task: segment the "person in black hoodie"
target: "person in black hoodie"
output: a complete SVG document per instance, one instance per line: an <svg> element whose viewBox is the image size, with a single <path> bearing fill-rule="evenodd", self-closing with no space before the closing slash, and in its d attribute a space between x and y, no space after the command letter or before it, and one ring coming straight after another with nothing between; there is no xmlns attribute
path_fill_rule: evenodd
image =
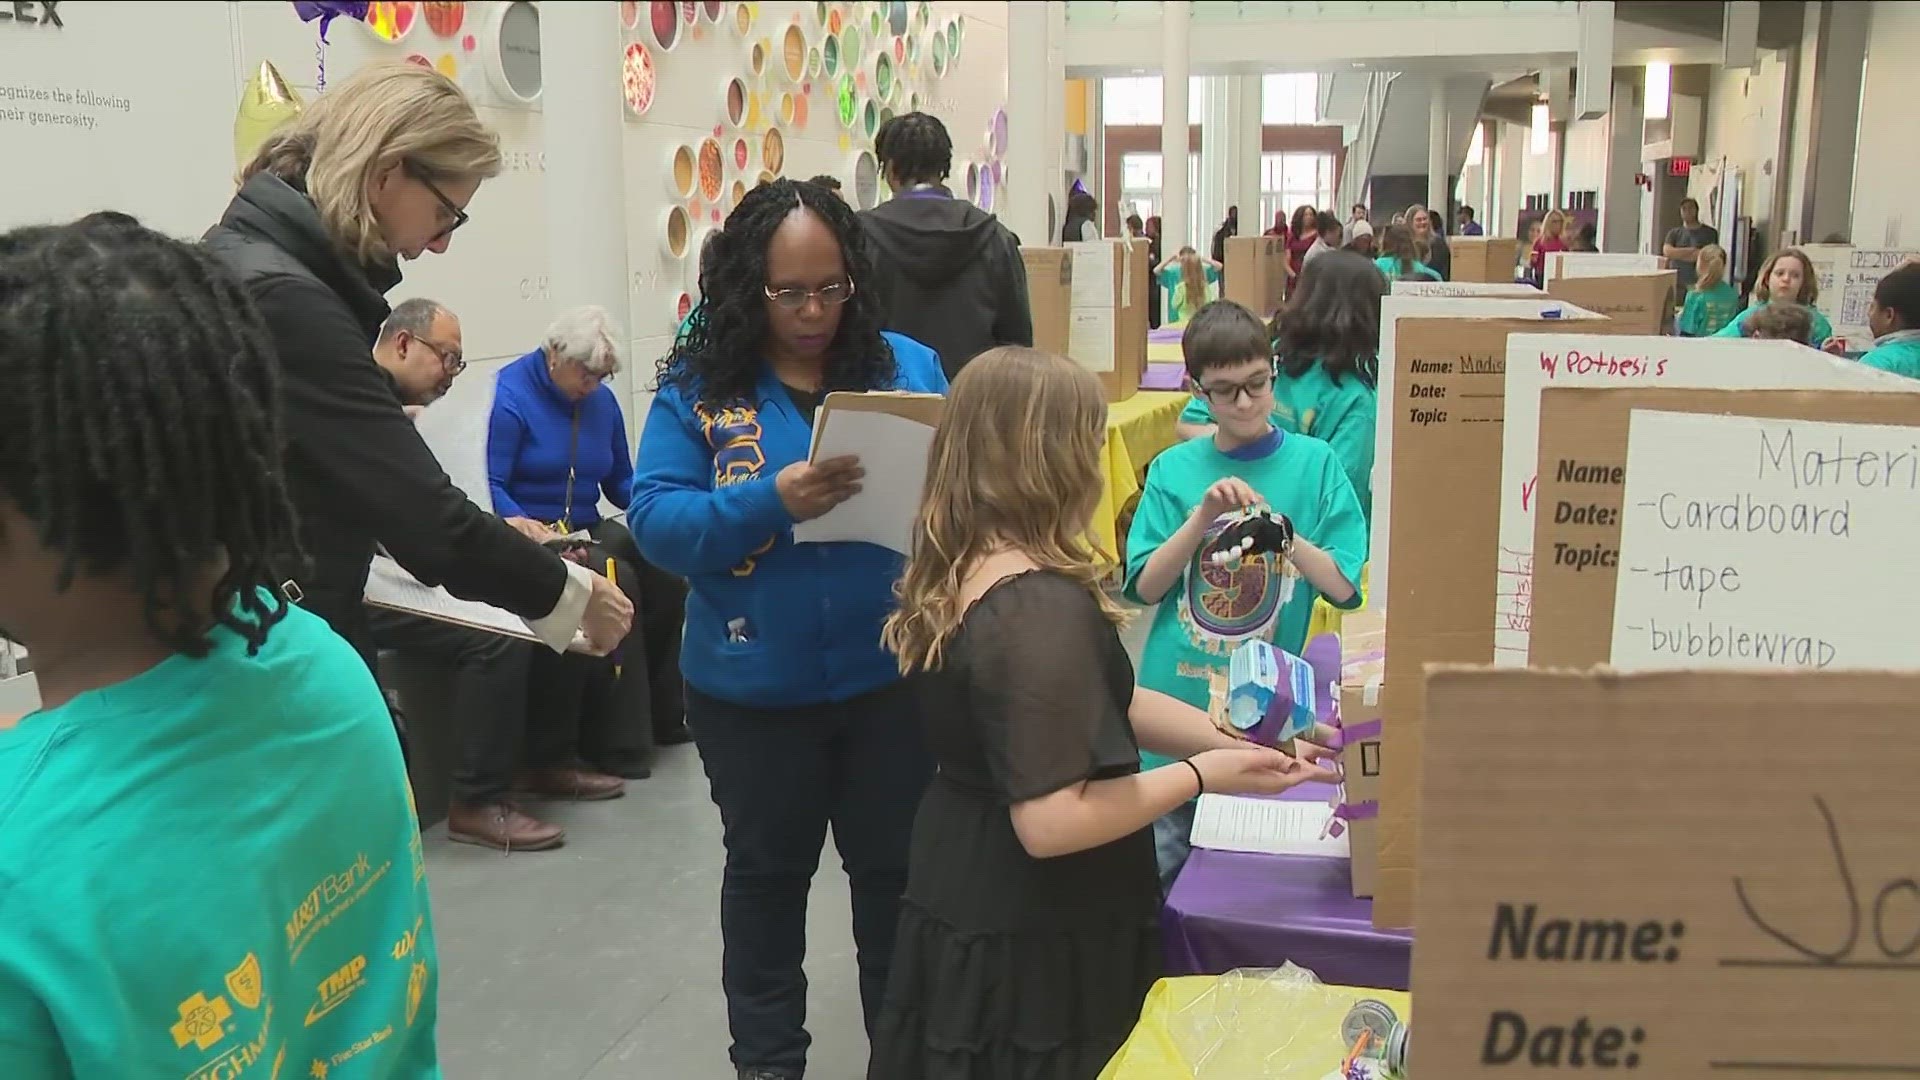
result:
<svg viewBox="0 0 1920 1080"><path fill-rule="evenodd" d="M950 380L975 355L1000 345L1033 345L1033 328L1019 238L991 215L952 194L943 183L951 171L952 143L943 123L931 115L914 111L889 119L876 134L876 154L896 197L858 216L864 244L873 265L884 329L906 335L936 350Z"/></svg>
<svg viewBox="0 0 1920 1080"><path fill-rule="evenodd" d="M628 631L632 607L618 589L473 505L448 478L404 411L394 383L373 358L372 346L390 309L382 295L401 281L397 259L444 252L480 182L500 170L498 142L451 79L413 64L375 65L332 89L264 145L242 174L242 187L204 242L251 298L267 324L281 369L285 477L312 566L295 584L302 606L320 615L375 667L363 597L370 561L380 546L420 581L521 615L546 645L562 650L581 632L597 652L609 652Z"/></svg>

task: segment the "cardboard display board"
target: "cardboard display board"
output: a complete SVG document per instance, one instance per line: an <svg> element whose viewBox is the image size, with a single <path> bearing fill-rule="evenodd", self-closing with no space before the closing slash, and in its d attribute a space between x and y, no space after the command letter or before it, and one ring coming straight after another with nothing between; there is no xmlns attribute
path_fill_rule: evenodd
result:
<svg viewBox="0 0 1920 1080"><path fill-rule="evenodd" d="M1879 280L1909 257L1920 255L1920 251L1905 249L1872 249L1834 244L1815 244L1801 247L1813 264L1820 295L1817 305L1829 318L1835 336L1847 339L1849 349L1864 350L1871 347L1873 336L1867 324L1868 306Z"/></svg>
<svg viewBox="0 0 1920 1080"><path fill-rule="evenodd" d="M1647 274L1597 277L1562 277L1549 283L1548 293L1606 316L1623 325L1631 334L1662 335L1670 332L1674 319L1674 295L1675 271L1668 270Z"/></svg>
<svg viewBox="0 0 1920 1080"><path fill-rule="evenodd" d="M1451 270L1452 281L1458 283L1513 283L1519 259L1520 241L1514 238L1492 237L1450 237L1447 242L1452 255Z"/></svg>
<svg viewBox="0 0 1920 1080"><path fill-rule="evenodd" d="M1068 355L1071 306L1072 254L1063 247L1024 247L1020 249L1026 276L1034 335L1034 348L1059 355Z"/></svg>
<svg viewBox="0 0 1920 1080"><path fill-rule="evenodd" d="M1270 321L1284 302L1287 271L1287 250L1280 237L1253 236L1248 237L1231 237L1226 239L1223 298L1241 304L1266 321Z"/></svg>
<svg viewBox="0 0 1920 1080"><path fill-rule="evenodd" d="M1378 735L1354 735L1367 731L1383 718L1382 697L1384 677L1385 623L1380 611L1370 609L1345 614L1340 629L1342 661L1340 712L1342 727L1351 735L1342 754L1344 789L1342 801L1357 811L1348 822L1352 893L1357 899L1374 896L1378 871L1378 808L1380 792L1382 738Z"/></svg>
<svg viewBox="0 0 1920 1080"><path fill-rule="evenodd" d="M1920 426L1920 384L1909 383L1912 392L1752 390L1551 388L1541 396L1539 479L1534 498L1543 511L1535 519L1535 550L1570 554L1542 562L1535 573L1530 664L1535 667L1579 667L1610 662L1618 585L1630 415L1633 410ZM1752 487L1751 469L1744 474L1723 484L1729 496ZM1761 576L1749 567L1745 579L1727 583L1736 589L1760 586ZM1817 602L1803 591L1781 596L1781 603ZM1705 588L1706 575L1693 571L1684 584L1693 589ZM1690 459L1684 476L1694 476L1702 463ZM1856 609L1859 596L1840 605L1850 616ZM1678 576L1668 576L1677 589L1683 583ZM1718 590L1720 572L1712 573Z"/></svg>
<svg viewBox="0 0 1920 1080"><path fill-rule="evenodd" d="M1546 294L1535 286L1522 282L1501 283L1487 282L1408 280L1397 279L1389 283L1388 294L1404 296L1444 297L1517 298L1544 298Z"/></svg>
<svg viewBox="0 0 1920 1080"><path fill-rule="evenodd" d="M1920 675L1877 673L1572 673L1442 670L1425 687L1436 737L1427 753L1422 811L1419 943L1413 956L1412 989L1420 1004L1409 1073L1424 1080L1586 1074L1713 1080L1920 1074L1920 1024L1915 1023L1920 804L1910 794L1920 767L1920 726L1913 723Z"/></svg>
<svg viewBox="0 0 1920 1080"><path fill-rule="evenodd" d="M1614 338L1569 334L1516 337L1510 341L1506 367L1506 403L1498 512L1500 560L1495 581L1502 602L1494 614L1497 665L1521 666L1527 662L1535 568L1534 515L1540 437L1539 400L1546 386L1638 387L1649 386L1799 389L1861 389L1902 392L1917 388L1914 382L1789 342L1737 339L1648 337Z"/></svg>
<svg viewBox="0 0 1920 1080"><path fill-rule="evenodd" d="M1117 345L1117 367L1112 379L1107 381L1109 402L1128 400L1138 393L1147 362L1146 353L1149 327L1148 294L1153 285L1149 260L1149 241L1144 238L1130 240L1129 269L1125 281L1128 291L1118 331L1123 335Z"/></svg>
<svg viewBox="0 0 1920 1080"><path fill-rule="evenodd" d="M1145 365L1146 336L1147 240L1091 240L1066 245L1071 256L1069 302L1068 356L1100 376L1111 403L1128 399L1137 393Z"/></svg>
<svg viewBox="0 0 1920 1080"><path fill-rule="evenodd" d="M1448 296L1390 295L1382 299L1378 363L1378 400L1387 404L1397 400L1398 326L1406 318L1483 319L1539 319L1550 312L1558 320L1600 319L1596 314L1539 293L1530 298L1501 298ZM1370 594L1381 604L1389 595L1389 587L1393 474L1389 464L1393 461L1395 424L1383 421L1376 425L1374 491L1369 552Z"/></svg>
<svg viewBox="0 0 1920 1080"><path fill-rule="evenodd" d="M1667 260L1660 255L1625 253L1577 252L1551 252L1543 261L1545 281L1549 284L1560 277L1600 277L1652 273L1668 269Z"/></svg>
<svg viewBox="0 0 1920 1080"><path fill-rule="evenodd" d="M1375 926L1403 927L1411 924L1414 869L1414 837L1421 739L1422 667L1429 662L1489 663L1493 656L1494 574L1498 562L1499 478L1509 337L1538 332L1540 319L1402 319L1398 329L1395 386L1381 421L1395 428L1391 526L1394 569L1387 604L1387 651L1379 874L1374 911ZM1605 333L1607 320L1589 322L1590 332ZM1380 596L1376 561L1370 588Z"/></svg>

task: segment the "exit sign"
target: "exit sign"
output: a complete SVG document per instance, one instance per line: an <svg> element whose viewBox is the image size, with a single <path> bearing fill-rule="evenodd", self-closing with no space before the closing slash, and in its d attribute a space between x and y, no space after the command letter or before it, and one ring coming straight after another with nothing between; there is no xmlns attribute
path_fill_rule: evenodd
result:
<svg viewBox="0 0 1920 1080"><path fill-rule="evenodd" d="M1672 177L1690 177L1692 162L1691 158L1681 157L1676 157L1669 160L1668 175Z"/></svg>

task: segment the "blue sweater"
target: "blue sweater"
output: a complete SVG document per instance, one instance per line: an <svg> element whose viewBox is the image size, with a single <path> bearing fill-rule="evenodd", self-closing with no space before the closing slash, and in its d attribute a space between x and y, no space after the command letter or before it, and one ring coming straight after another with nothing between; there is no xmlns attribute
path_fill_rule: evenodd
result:
<svg viewBox="0 0 1920 1080"><path fill-rule="evenodd" d="M578 529L600 521L599 500L601 493L622 510L628 506L633 472L622 411L611 387L603 385L578 404L567 399L550 378L543 351L536 349L499 371L487 438L488 479L495 513L503 517L527 517L547 524L558 522L565 511L570 453L574 475L571 525ZM576 447L573 428L576 412L580 420Z"/></svg>
<svg viewBox="0 0 1920 1080"><path fill-rule="evenodd" d="M888 549L863 543L794 544L791 517L775 488L779 470L808 456L813 428L768 367L763 370L752 402L723 408L691 401L675 386L660 387L641 436L629 523L648 560L689 580L681 669L690 684L712 697L754 708L794 707L845 701L898 680L897 660L879 642L883 623L894 607L893 590L904 560ZM936 353L910 338L886 332L899 368L893 389L944 394L948 386Z"/></svg>

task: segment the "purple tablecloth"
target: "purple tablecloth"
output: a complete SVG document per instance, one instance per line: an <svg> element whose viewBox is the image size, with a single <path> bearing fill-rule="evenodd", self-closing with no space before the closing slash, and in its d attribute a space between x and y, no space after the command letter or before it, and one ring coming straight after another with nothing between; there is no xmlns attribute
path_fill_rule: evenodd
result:
<svg viewBox="0 0 1920 1080"><path fill-rule="evenodd" d="M1168 975L1219 974L1238 968L1278 967L1289 961L1315 972L1324 984L1403 990L1409 989L1411 933L1375 930L1371 923L1372 900L1353 898L1348 861L1339 858L1256 854L1194 849L1170 893L1161 918Z"/></svg>
<svg viewBox="0 0 1920 1080"><path fill-rule="evenodd" d="M1186 372L1183 364L1176 363L1153 363L1147 365L1140 382L1140 390L1177 391L1185 388Z"/></svg>
<svg viewBox="0 0 1920 1080"><path fill-rule="evenodd" d="M1151 329L1148 333L1148 344L1180 344L1185 330L1184 326L1169 328L1164 327Z"/></svg>

